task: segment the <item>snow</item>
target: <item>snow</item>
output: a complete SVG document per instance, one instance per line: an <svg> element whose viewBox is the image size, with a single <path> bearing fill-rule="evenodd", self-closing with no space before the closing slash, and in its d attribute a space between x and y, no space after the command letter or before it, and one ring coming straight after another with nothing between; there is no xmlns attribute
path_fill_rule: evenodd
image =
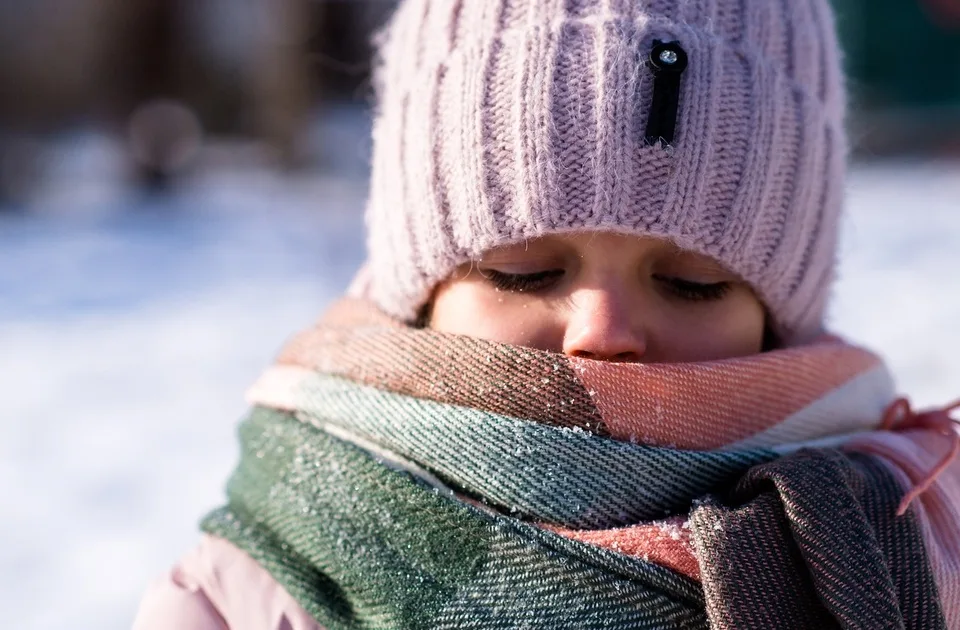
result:
<svg viewBox="0 0 960 630"><path fill-rule="evenodd" d="M921 406L946 404L960 397L960 161L929 164L892 164L856 169L849 185L850 207L842 240L840 274L833 304L832 327L850 339L880 352L888 361L902 390Z"/></svg>
<svg viewBox="0 0 960 630"><path fill-rule="evenodd" d="M245 408L243 394L289 334L309 324L330 300L342 292L362 256L363 182L330 177L285 179L261 172L220 174L192 185L169 201L122 199L115 207L136 204L132 213L81 211L69 217L65 208L43 206L27 218L0 218L0 395L5 404L0 454L0 608L15 628L128 628L145 583L196 541L197 519L221 499L223 485L236 459L234 427ZM117 193L100 191L93 196L103 199Z"/></svg>
<svg viewBox="0 0 960 630"><path fill-rule="evenodd" d="M64 154L58 177L24 216L0 216L0 394L4 403L0 449L0 605L7 626L25 629L127 629L144 586L195 541L197 519L222 499L222 488L236 457L234 426L245 407L242 395L288 335L309 323L344 288L362 257L362 211L366 185L362 168L285 177L252 167L216 170L189 182L169 199L140 198L115 183L120 170L108 145L97 139L78 157ZM882 352L905 390L921 405L944 403L960 395L960 208L960 163L887 164L857 167L850 183L851 206L844 234L841 273L832 318L836 331Z"/></svg>

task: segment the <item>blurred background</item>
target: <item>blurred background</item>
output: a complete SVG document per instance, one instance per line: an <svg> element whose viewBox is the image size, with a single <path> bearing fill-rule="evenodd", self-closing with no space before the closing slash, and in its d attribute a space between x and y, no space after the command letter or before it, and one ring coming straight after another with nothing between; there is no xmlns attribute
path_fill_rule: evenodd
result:
<svg viewBox="0 0 960 630"><path fill-rule="evenodd" d="M222 486L235 461L234 426L245 407L242 394L290 333L309 323L343 290L363 256L362 216L370 148L370 35L390 15L391 0L0 0L0 430L0 606L8 626L23 629L126 629L148 579L164 570L196 540L196 521L222 497ZM960 0L835 0L853 95L850 125L855 147L840 272L831 318L833 329L884 354L905 391L920 405L945 404L960 394Z"/></svg>

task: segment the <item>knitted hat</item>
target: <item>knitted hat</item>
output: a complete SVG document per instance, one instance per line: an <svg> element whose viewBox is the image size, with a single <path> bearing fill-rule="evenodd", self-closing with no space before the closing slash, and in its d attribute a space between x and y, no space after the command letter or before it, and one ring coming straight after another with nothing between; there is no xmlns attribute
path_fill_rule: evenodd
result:
<svg viewBox="0 0 960 630"><path fill-rule="evenodd" d="M664 237L685 249L712 257L749 283L768 307L778 334L788 343L802 343L821 332L826 300L832 280L845 165L844 97L837 39L828 0L404 0L381 39L371 192L367 210L369 294L387 313L412 320L435 286L461 264L495 247L554 233L595 230Z"/></svg>

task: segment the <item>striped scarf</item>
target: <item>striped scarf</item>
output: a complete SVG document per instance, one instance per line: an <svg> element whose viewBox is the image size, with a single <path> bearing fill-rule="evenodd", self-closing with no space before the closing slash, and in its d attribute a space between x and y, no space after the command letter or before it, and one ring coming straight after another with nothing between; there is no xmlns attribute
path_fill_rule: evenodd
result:
<svg viewBox="0 0 960 630"><path fill-rule="evenodd" d="M403 326L356 299L338 303L317 326L295 337L249 393L254 410L241 426L241 461L228 486L228 504L205 518L203 530L228 539L258 561L328 630L363 628L950 628L938 587L944 587L943 554L928 549L929 523L916 510L895 514L909 478L881 456L845 447L856 441L869 444L893 398L890 377L878 357L829 337L807 347L707 363L641 365L605 363Z"/></svg>

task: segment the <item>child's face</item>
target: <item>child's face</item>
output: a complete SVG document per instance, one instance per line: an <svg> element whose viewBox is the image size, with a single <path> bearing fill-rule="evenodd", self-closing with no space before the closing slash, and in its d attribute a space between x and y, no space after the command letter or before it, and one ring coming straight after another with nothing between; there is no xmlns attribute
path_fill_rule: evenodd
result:
<svg viewBox="0 0 960 630"><path fill-rule="evenodd" d="M763 343L766 310L748 286L711 259L684 251L663 240L598 232L565 235L554 235L487 252L478 262L464 265L439 287L434 296L430 327L437 330L599 360L651 362L705 361L759 353Z"/></svg>

